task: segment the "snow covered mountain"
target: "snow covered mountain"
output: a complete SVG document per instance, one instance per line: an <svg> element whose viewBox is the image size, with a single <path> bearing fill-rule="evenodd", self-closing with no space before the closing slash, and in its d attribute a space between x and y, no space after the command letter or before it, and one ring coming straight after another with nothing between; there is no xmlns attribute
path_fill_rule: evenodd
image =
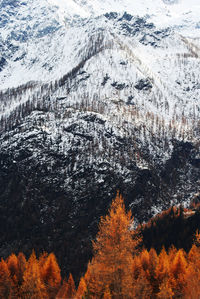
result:
<svg viewBox="0 0 200 299"><path fill-rule="evenodd" d="M174 204L188 205L199 191L200 167L199 141L200 43L200 32L199 1L177 1L145 0L139 1L127 0L121 1L79 0L39 0L19 1L3 0L0 4L1 13L0 26L0 146L0 211L3 216L0 223L2 240L0 253L6 255L11 251L20 250L27 252L33 248L55 251L67 269L79 273L81 258L84 264L90 253L89 238L95 234L99 216L104 213L118 188L125 195L127 204L132 208L137 221L144 221L162 209ZM62 246L64 237L68 249Z"/></svg>
<svg viewBox="0 0 200 299"><path fill-rule="evenodd" d="M0 39L1 54L0 61L0 75L1 89L18 86L32 80L36 81L40 80L47 81L55 79L71 70L76 60L75 54L79 43L89 37L85 33L86 27L84 19L94 18L113 11L120 13L126 11L131 14L148 18L148 22L153 22L159 28L176 28L176 32L194 37L200 37L199 30L199 16L200 4L195 0L189 2L183 0L170 5L171 1L152 0L134 1L130 0L90 1L40 0L24 1L20 0L14 1L3 0L0 4L0 8L2 13L0 24L1 28ZM111 29L105 22L105 18L101 17L101 22L97 24L107 30ZM97 23L95 20L93 26Z"/></svg>

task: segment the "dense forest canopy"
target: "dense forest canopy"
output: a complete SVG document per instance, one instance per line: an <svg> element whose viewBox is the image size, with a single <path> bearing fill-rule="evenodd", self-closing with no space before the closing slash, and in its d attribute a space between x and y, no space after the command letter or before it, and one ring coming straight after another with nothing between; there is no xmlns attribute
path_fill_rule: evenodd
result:
<svg viewBox="0 0 200 299"><path fill-rule="evenodd" d="M181 249L176 249L173 245L168 251L163 247L159 254L153 247L149 250L145 249L142 237L141 229L133 229L134 220L130 211L126 212L123 198L118 194L111 204L108 215L101 217L99 228L96 238L93 242L93 258L89 261L86 273L81 278L76 287L72 274L69 274L68 278L62 278L60 269L54 254L42 253L37 259L34 250L28 260L23 253L15 254L10 255L6 260L1 259L0 266L0 298L17 298L36 299L40 298L75 299L114 298L112 299L145 298L161 298L165 299L180 298L186 298L197 299L200 295L200 235L197 230L194 243L188 253ZM177 219L182 212L186 214L187 210L172 208L172 210L165 212L157 218L157 222L173 212ZM146 228L150 227L150 221L146 226Z"/></svg>

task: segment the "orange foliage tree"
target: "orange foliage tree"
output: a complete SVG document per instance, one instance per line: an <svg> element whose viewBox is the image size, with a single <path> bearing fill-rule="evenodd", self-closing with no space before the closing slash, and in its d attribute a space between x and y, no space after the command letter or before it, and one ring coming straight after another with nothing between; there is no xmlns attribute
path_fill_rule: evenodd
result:
<svg viewBox="0 0 200 299"><path fill-rule="evenodd" d="M163 280L159 288L159 292L157 296L157 298L164 299L170 299L174 298L173 295L174 297L174 292L173 292L169 281L167 278Z"/></svg>
<svg viewBox="0 0 200 299"><path fill-rule="evenodd" d="M159 286L163 284L166 285L166 283L169 279L170 275L170 268L169 259L167 253L164 248L163 248L159 256L158 263L156 269L156 287L157 291L159 290Z"/></svg>
<svg viewBox="0 0 200 299"><path fill-rule="evenodd" d="M87 286L84 278L82 277L79 283L78 289L77 290L76 297L77 299L81 299L84 298L84 297L87 292Z"/></svg>
<svg viewBox="0 0 200 299"><path fill-rule="evenodd" d="M8 268L10 272L10 274L15 283L17 283L18 273L19 272L18 269L18 259L16 255L14 254L12 254L8 257L7 262Z"/></svg>
<svg viewBox="0 0 200 299"><path fill-rule="evenodd" d="M56 296L56 299L70 299L79 298L76 295L76 290L74 280L72 274L70 273L67 283L65 279L62 284L62 285L59 290ZM82 289L80 286L79 292L81 292L81 288ZM82 299L82 297L80 298Z"/></svg>
<svg viewBox="0 0 200 299"><path fill-rule="evenodd" d="M68 284L66 295L68 297L65 297L71 299L74 298L76 291L74 280L72 274L70 273L67 284Z"/></svg>
<svg viewBox="0 0 200 299"><path fill-rule="evenodd" d="M200 240L197 240L198 242L194 241L196 242L194 243L198 245L193 245L188 255L188 260L187 258L189 265L186 274L185 281L186 279L186 283L184 289L185 297L189 299L196 299L200 298L200 247L196 247L199 246L199 241ZM199 238L199 233L197 236Z"/></svg>
<svg viewBox="0 0 200 299"><path fill-rule="evenodd" d="M41 278L40 273L38 262L36 258L34 251L28 260L27 267L24 273L23 280L24 280L21 289L21 298L26 299L36 299L41 298L39 299L44 299L48 298L48 294L47 294L45 286Z"/></svg>
<svg viewBox="0 0 200 299"><path fill-rule="evenodd" d="M64 280L63 280L62 284L56 296L56 299L64 299L68 297L66 297L67 295L68 287L68 283Z"/></svg>
<svg viewBox="0 0 200 299"><path fill-rule="evenodd" d="M45 285L50 299L55 297L59 289L61 281L60 269L57 263L57 261L55 256L52 252L51 254L49 254L45 261L43 263L41 271L41 277ZM41 262L41 258L40 261L41 265L42 264Z"/></svg>
<svg viewBox="0 0 200 299"><path fill-rule="evenodd" d="M187 266L188 266L186 259L184 255L184 251L179 249L172 263L170 268L171 280L172 289L176 296L179 298L183 297L184 293L184 289L186 281Z"/></svg>
<svg viewBox="0 0 200 299"><path fill-rule="evenodd" d="M110 291L107 285L104 293L103 298L104 299L112 299Z"/></svg>
<svg viewBox="0 0 200 299"><path fill-rule="evenodd" d="M14 297L14 288L13 284L8 267L6 262L2 259L0 263L0 297L1 299L10 298Z"/></svg>
<svg viewBox="0 0 200 299"><path fill-rule="evenodd" d="M23 278L25 270L26 270L27 262L25 257L23 253L19 253L18 256L18 274L17 272L18 278L18 287L20 288L23 282Z"/></svg>
<svg viewBox="0 0 200 299"><path fill-rule="evenodd" d="M133 286L132 272L133 256L134 252L136 252L138 244L141 242L141 238L137 236L132 228L133 224L133 220L130 210L127 214L122 196L118 195L112 203L108 215L100 219L99 230L96 239L93 243L94 257L88 268L88 272L86 276L86 280L88 284L89 293L96 298L100 298L109 290L112 298L132 298Z"/></svg>

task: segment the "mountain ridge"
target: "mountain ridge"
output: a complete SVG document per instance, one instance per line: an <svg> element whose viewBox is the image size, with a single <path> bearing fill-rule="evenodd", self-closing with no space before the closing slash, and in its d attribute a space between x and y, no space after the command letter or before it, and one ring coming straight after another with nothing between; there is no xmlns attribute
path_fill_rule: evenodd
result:
<svg viewBox="0 0 200 299"><path fill-rule="evenodd" d="M79 274L91 255L90 241L96 233L99 217L104 214L117 190L122 192L126 200L126 206L132 209L137 223L145 221L163 209L175 204L183 203L186 207L199 189L199 84L200 80L199 67L199 41L193 21L187 26L183 23L183 30L176 25L159 27L150 16L136 16L122 7L120 12L107 12L87 17L74 16L69 18L60 16L55 5L49 5L47 1L17 2L28 4L18 15L13 6L13 15L7 17L9 22L3 25L4 37L1 42L7 55L1 63L0 122L0 211L2 215L1 226L0 254L5 256L14 251L22 251L29 254L33 247L39 251L45 250L55 252L67 271ZM34 12L26 41L22 39L16 40L12 33L17 28L23 32L23 16L26 19L30 12ZM4 1L6 10L13 1ZM191 32L190 36L185 35L185 26ZM41 16L41 22L37 23L38 16Z"/></svg>

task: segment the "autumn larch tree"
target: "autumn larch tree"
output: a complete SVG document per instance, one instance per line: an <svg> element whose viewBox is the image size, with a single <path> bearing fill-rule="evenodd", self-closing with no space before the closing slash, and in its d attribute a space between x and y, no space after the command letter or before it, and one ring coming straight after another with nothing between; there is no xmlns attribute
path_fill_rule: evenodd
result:
<svg viewBox="0 0 200 299"><path fill-rule="evenodd" d="M104 299L112 299L109 288L107 287L109 286L107 286L104 293L103 298Z"/></svg>
<svg viewBox="0 0 200 299"><path fill-rule="evenodd" d="M68 284L66 280L63 280L62 284L56 296L56 299L65 299L67 298Z"/></svg>
<svg viewBox="0 0 200 299"><path fill-rule="evenodd" d="M191 264L187 269L186 275L185 277L184 294L186 299L199 299L200 297L200 273L199 268L197 272L194 266L193 268L193 264Z"/></svg>
<svg viewBox="0 0 200 299"><path fill-rule="evenodd" d="M46 260L44 263L40 272L41 272L41 277L45 285L50 299L55 298L55 296L57 293L59 289L61 281L60 269L57 262L55 255L52 252L46 259Z"/></svg>
<svg viewBox="0 0 200 299"><path fill-rule="evenodd" d="M159 258L157 266L155 271L156 285L156 291L158 292L160 291L160 287L163 283L162 290L164 289L167 284L167 282L170 278L170 268L169 259L166 251L165 248L163 248L159 256Z"/></svg>
<svg viewBox="0 0 200 299"><path fill-rule="evenodd" d="M17 290L17 295L20 299L21 290L21 287L23 283L24 280L23 279L26 268L27 262L24 254L20 252L18 255L17 260L18 265L17 270L17 285L16 292Z"/></svg>
<svg viewBox="0 0 200 299"><path fill-rule="evenodd" d="M187 268L186 277L185 275L186 283L184 289L185 297L188 299L196 299L200 298L200 247L196 247L200 245L199 244L199 235L200 234L196 235L198 238L198 240L195 240L195 244L197 245L193 245L188 255L187 261L188 259L189 267Z"/></svg>
<svg viewBox="0 0 200 299"><path fill-rule="evenodd" d="M34 251L27 262L27 267L24 273L23 279L23 283L21 289L21 298L26 299L39 299L37 298L43 299L47 299L48 295L44 284L41 278L38 262L36 258Z"/></svg>
<svg viewBox="0 0 200 299"><path fill-rule="evenodd" d="M79 283L79 284L76 295L76 299L80 299L84 298L85 295L87 291L87 286L84 278L82 277Z"/></svg>
<svg viewBox="0 0 200 299"><path fill-rule="evenodd" d="M167 278L163 280L159 288L159 293L157 294L157 298L164 299L172 299L174 295L174 291L173 293L169 280Z"/></svg>
<svg viewBox="0 0 200 299"><path fill-rule="evenodd" d="M11 278L15 281L17 279L18 275L18 259L16 255L14 254L12 254L8 257L7 262L8 268L10 272Z"/></svg>
<svg viewBox="0 0 200 299"><path fill-rule="evenodd" d="M89 266L88 270L90 274L89 277L88 286L89 292L97 298L103 297L109 288L109 290L112 298L117 299L132 298L133 286L133 279L132 275L133 263L133 254L136 252L138 244L141 242L141 238L137 236L132 228L133 222L131 211L126 212L123 198L118 194L112 203L108 215L100 219L99 230L96 239L93 243L94 257Z"/></svg>
<svg viewBox="0 0 200 299"><path fill-rule="evenodd" d="M176 298L176 296L182 298L184 293L184 289L186 282L187 264L187 262L185 256L185 252L182 250L178 250L178 251L171 265L170 269L171 281L172 289Z"/></svg>
<svg viewBox="0 0 200 299"><path fill-rule="evenodd" d="M156 251L153 249L152 248L149 252L149 258L150 262L149 269L149 281L153 289L152 288L153 294L154 297L157 291L157 283L156 274L156 270L158 263L158 257Z"/></svg>
<svg viewBox="0 0 200 299"><path fill-rule="evenodd" d="M67 296L67 298L71 299L74 298L76 291L76 289L73 277L71 273L70 274L68 280Z"/></svg>
<svg viewBox="0 0 200 299"><path fill-rule="evenodd" d="M13 282L14 288L17 292L18 288L18 278L19 274L18 263L18 259L16 255L15 254L11 254L8 258L7 260L7 264L10 274L10 276Z"/></svg>
<svg viewBox="0 0 200 299"><path fill-rule="evenodd" d="M14 297L14 287L10 274L8 267L6 262L2 259L0 263L0 299L8 299Z"/></svg>
<svg viewBox="0 0 200 299"><path fill-rule="evenodd" d="M143 269L142 269L138 277L133 283L133 292L131 297L129 298L148 299L152 298L152 287L150 283L146 277L146 274Z"/></svg>

